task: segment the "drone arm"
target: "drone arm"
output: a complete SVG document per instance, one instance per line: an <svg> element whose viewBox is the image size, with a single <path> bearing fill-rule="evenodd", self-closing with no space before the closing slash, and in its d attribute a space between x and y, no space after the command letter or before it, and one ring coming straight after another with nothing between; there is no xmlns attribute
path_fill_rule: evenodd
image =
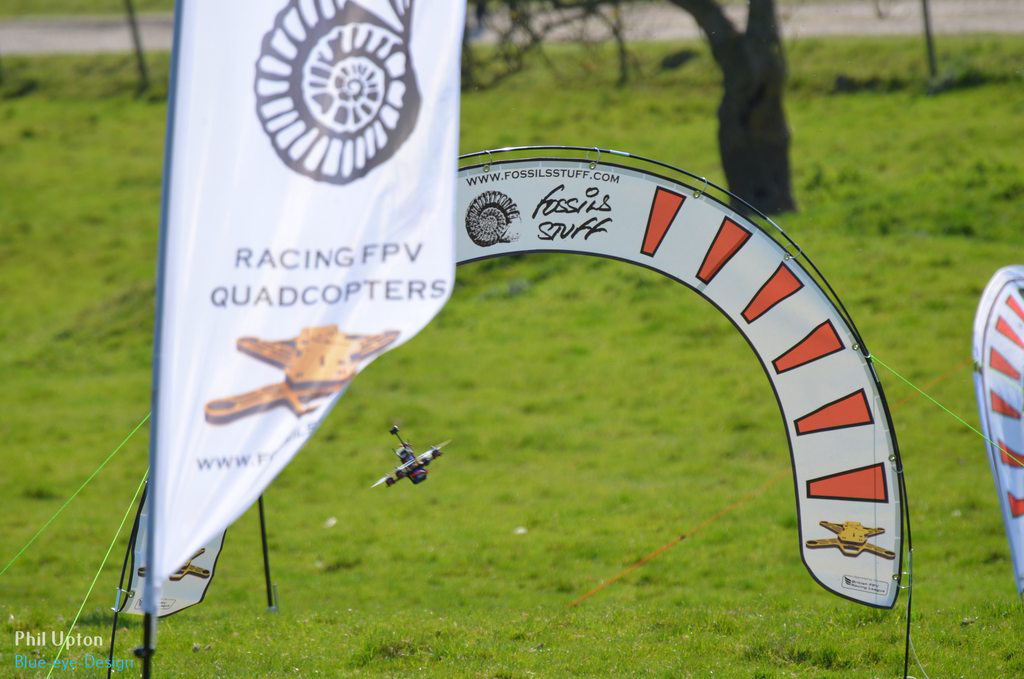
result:
<svg viewBox="0 0 1024 679"><path fill-rule="evenodd" d="M399 432L399 429L397 425L393 425L391 429L390 428L390 433L396 436L402 445L404 447L408 448L409 444L402 438Z"/></svg>
<svg viewBox="0 0 1024 679"><path fill-rule="evenodd" d="M433 448L419 456L418 460L422 466L426 466L430 464L436 458L441 456L441 451L435 448Z"/></svg>

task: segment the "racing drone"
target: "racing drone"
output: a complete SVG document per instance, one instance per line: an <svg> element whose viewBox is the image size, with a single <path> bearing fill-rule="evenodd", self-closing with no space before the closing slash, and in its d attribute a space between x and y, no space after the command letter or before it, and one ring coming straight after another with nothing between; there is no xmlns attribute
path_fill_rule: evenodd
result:
<svg viewBox="0 0 1024 679"><path fill-rule="evenodd" d="M403 478L407 478L415 485L427 480L428 471L426 468L433 460L442 455L441 449L451 441L447 441L433 446L423 454L417 456L409 442L403 440L399 433L398 425L393 425L389 432L397 437L401 445L394 451L401 461L400 465L394 469L393 474L384 476L370 487L374 487L384 484L391 486Z"/></svg>

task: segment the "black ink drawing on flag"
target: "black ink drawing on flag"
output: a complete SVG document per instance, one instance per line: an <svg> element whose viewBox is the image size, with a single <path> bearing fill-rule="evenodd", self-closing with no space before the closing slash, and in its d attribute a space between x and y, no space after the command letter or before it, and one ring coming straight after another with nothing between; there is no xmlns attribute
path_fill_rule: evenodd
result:
<svg viewBox="0 0 1024 679"><path fill-rule="evenodd" d="M418 118L421 100L410 51L412 0L388 0L400 27L351 0L334 3L305 3L289 0L264 38L256 67L255 87L258 116L278 156L291 170L319 181L342 185L356 181L387 161L410 136Z"/></svg>

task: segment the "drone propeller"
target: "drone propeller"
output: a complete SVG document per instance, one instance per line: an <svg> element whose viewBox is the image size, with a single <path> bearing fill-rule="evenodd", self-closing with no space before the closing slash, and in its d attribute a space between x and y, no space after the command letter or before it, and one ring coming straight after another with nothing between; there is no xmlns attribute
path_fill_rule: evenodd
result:
<svg viewBox="0 0 1024 679"><path fill-rule="evenodd" d="M449 439L439 444L437 444L431 447L432 450L440 450L444 447L448 445L453 441Z"/></svg>
<svg viewBox="0 0 1024 679"><path fill-rule="evenodd" d="M388 481L390 477L389 475L386 475L379 480L371 486L371 488L376 487Z"/></svg>

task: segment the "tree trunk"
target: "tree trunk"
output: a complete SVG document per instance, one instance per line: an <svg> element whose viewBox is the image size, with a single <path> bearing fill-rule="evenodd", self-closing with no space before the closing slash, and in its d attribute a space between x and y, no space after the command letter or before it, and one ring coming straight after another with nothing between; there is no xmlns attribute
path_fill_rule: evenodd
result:
<svg viewBox="0 0 1024 679"><path fill-rule="evenodd" d="M707 36L713 55L723 74L724 93L718 110L719 122L718 140L722 164L730 191L767 214L776 214L797 208L792 193L789 158L790 136L783 105L786 64L775 15L774 0L750 0L747 31L740 34L714 0L670 0L691 13Z"/></svg>

